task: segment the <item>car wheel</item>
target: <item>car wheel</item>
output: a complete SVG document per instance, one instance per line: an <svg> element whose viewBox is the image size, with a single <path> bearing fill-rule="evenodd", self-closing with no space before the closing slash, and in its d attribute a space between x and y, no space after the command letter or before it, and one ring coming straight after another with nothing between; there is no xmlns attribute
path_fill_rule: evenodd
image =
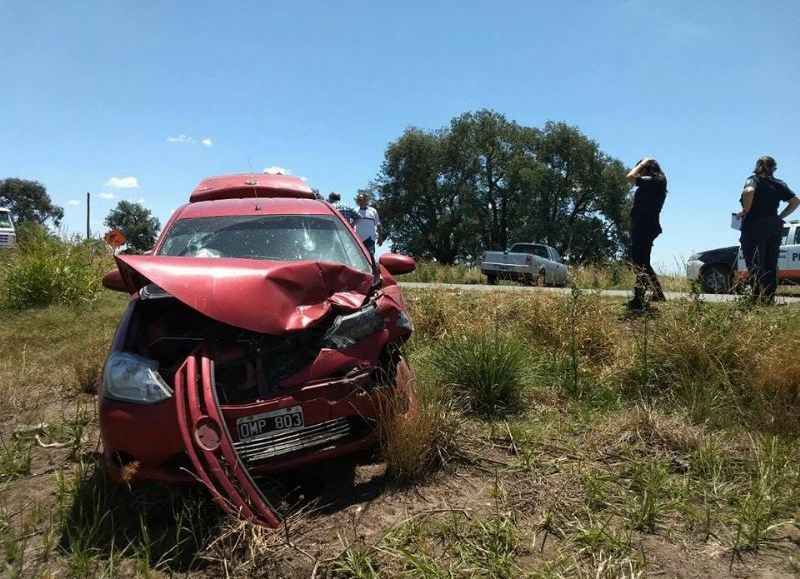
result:
<svg viewBox="0 0 800 579"><path fill-rule="evenodd" d="M700 273L700 281L704 292L714 294L719 294L731 292L732 287L730 269L718 264L714 264L703 267Z"/></svg>
<svg viewBox="0 0 800 579"><path fill-rule="evenodd" d="M495 274L488 274L486 275L487 279L487 284L490 285L496 285L497 283L497 275Z"/></svg>

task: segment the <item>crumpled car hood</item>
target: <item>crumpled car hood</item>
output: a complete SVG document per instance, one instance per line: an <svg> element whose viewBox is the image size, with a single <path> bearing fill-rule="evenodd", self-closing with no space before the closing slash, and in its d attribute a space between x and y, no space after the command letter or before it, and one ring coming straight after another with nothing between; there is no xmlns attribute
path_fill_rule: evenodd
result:
<svg viewBox="0 0 800 579"><path fill-rule="evenodd" d="M119 270L129 292L134 293L151 282L188 306L217 321L256 332L274 335L303 329L313 326L333 308L352 312L363 306L374 280L372 274L361 272L340 264L313 262L277 262L245 259L154 256L128 256L115 256Z"/></svg>

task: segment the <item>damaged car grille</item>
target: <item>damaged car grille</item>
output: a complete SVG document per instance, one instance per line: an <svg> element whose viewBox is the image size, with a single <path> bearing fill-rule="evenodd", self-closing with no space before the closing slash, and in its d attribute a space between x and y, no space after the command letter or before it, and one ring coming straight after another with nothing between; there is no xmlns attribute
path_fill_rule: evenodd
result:
<svg viewBox="0 0 800 579"><path fill-rule="evenodd" d="M249 464L286 454L319 446L348 437L354 432L353 424L346 417L323 422L291 432L279 432L267 435L254 440L235 442L234 446L241 460Z"/></svg>

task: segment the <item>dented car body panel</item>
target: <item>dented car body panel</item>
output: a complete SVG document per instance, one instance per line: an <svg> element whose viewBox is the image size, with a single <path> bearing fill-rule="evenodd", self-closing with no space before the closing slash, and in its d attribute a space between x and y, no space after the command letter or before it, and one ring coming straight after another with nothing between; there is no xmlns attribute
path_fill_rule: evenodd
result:
<svg viewBox="0 0 800 579"><path fill-rule="evenodd" d="M115 479L202 482L220 507L263 526L274 527L281 521L251 478L356 452L375 444L379 397L386 393L403 398L410 410L415 402L413 378L399 348L413 330L400 290L391 274L413 270L413 259L391 255L377 267L338 212L324 202L308 198L305 184L284 176L257 175L202 181L189 204L178 210L163 231L152 256L116 256L118 269L104 278L105 287L131 293L131 299L119 325L104 369L100 402L100 426L110 475ZM243 181L257 182L255 194L266 196L241 199Z"/></svg>
<svg viewBox="0 0 800 579"><path fill-rule="evenodd" d="M356 271L341 264L306 262L283 263L279 262L263 262L247 259L192 258L160 256L117 256L116 260L126 286L132 294L148 284L154 284L188 306L220 322L256 332L271 334L303 329L317 322L335 307L343 310L354 311L362 306L374 281L374 275Z"/></svg>

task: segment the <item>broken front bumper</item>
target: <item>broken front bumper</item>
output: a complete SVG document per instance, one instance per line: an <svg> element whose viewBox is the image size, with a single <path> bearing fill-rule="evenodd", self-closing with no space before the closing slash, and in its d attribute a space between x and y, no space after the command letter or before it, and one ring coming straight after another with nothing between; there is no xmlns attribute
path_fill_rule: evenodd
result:
<svg viewBox="0 0 800 579"><path fill-rule="evenodd" d="M274 527L281 522L250 476L291 469L322 460L353 453L368 447L377 442L374 427L377 416L371 369L364 369L345 378L310 382L270 400L238 405L221 405L215 393L213 362L202 346L188 357L176 373L174 396L163 403L147 407L104 401L101 424L112 478L155 479L178 482L199 481L206 486L217 504L226 511L263 526ZM297 405L302 406L306 426L298 430L271 433L243 441L237 440L236 425L238 419ZM398 364L395 388L413 400L413 384L407 364L401 359Z"/></svg>

